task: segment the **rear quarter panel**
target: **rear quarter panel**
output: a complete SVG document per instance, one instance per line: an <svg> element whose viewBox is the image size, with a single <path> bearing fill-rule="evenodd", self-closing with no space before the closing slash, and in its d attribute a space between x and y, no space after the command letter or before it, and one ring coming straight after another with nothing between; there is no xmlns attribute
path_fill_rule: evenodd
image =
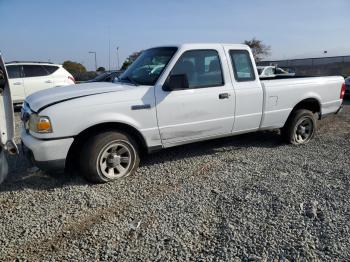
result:
<svg viewBox="0 0 350 262"><path fill-rule="evenodd" d="M264 113L261 125L261 128L279 128L283 126L294 107L300 102L309 98L313 98L317 100L321 107L321 113L322 115L336 112L340 106L342 102L340 95L341 86L344 81L342 77L336 77L315 77L290 79L270 80L263 80L262 84L265 91L264 106Z"/></svg>

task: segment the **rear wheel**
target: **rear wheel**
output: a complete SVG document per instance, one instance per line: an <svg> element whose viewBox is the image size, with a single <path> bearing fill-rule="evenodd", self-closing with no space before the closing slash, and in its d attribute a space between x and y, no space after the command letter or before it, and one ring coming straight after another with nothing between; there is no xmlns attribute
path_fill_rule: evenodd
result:
<svg viewBox="0 0 350 262"><path fill-rule="evenodd" d="M111 131L107 132L101 133L90 138L82 149L80 161L80 169L89 181L102 183L127 177L135 172L139 164L140 159L139 158L137 143L129 136L120 132Z"/></svg>
<svg viewBox="0 0 350 262"><path fill-rule="evenodd" d="M296 145L305 144L309 142L314 136L316 131L316 120L313 112L304 109L300 109L292 113L288 120L286 124L282 129L282 134L287 142Z"/></svg>

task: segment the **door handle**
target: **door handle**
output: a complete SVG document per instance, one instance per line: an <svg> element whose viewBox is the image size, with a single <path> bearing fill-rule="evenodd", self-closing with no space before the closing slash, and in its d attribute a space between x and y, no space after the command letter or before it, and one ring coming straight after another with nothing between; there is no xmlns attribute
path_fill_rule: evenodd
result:
<svg viewBox="0 0 350 262"><path fill-rule="evenodd" d="M227 99L231 96L230 95L229 93L222 93L220 94L219 95L219 99Z"/></svg>
<svg viewBox="0 0 350 262"><path fill-rule="evenodd" d="M47 81L44 82L46 83L52 83L52 81L51 80L47 80Z"/></svg>
<svg viewBox="0 0 350 262"><path fill-rule="evenodd" d="M12 84L14 85L21 85L21 82L16 82L14 83Z"/></svg>

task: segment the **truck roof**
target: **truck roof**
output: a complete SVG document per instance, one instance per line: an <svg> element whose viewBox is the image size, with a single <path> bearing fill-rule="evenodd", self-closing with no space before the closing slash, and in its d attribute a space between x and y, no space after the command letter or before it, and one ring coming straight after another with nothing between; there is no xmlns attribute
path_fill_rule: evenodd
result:
<svg viewBox="0 0 350 262"><path fill-rule="evenodd" d="M208 46L213 46L222 47L222 46L226 47L230 47L236 49L249 49L249 46L244 44L239 44L221 43L182 43L184 44L167 45L157 46L152 48L163 47L169 47L186 48L190 48L188 49L195 48L204 48Z"/></svg>

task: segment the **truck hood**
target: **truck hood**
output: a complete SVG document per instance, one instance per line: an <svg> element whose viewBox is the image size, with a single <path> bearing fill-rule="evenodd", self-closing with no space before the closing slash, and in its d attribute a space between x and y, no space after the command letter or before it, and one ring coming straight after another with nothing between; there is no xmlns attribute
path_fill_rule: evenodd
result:
<svg viewBox="0 0 350 262"><path fill-rule="evenodd" d="M121 83L93 82L95 83L88 83L52 88L37 92L27 97L26 100L31 110L35 112L38 112L51 105L81 97L95 95L105 93L122 91L130 89L135 88L133 85Z"/></svg>

